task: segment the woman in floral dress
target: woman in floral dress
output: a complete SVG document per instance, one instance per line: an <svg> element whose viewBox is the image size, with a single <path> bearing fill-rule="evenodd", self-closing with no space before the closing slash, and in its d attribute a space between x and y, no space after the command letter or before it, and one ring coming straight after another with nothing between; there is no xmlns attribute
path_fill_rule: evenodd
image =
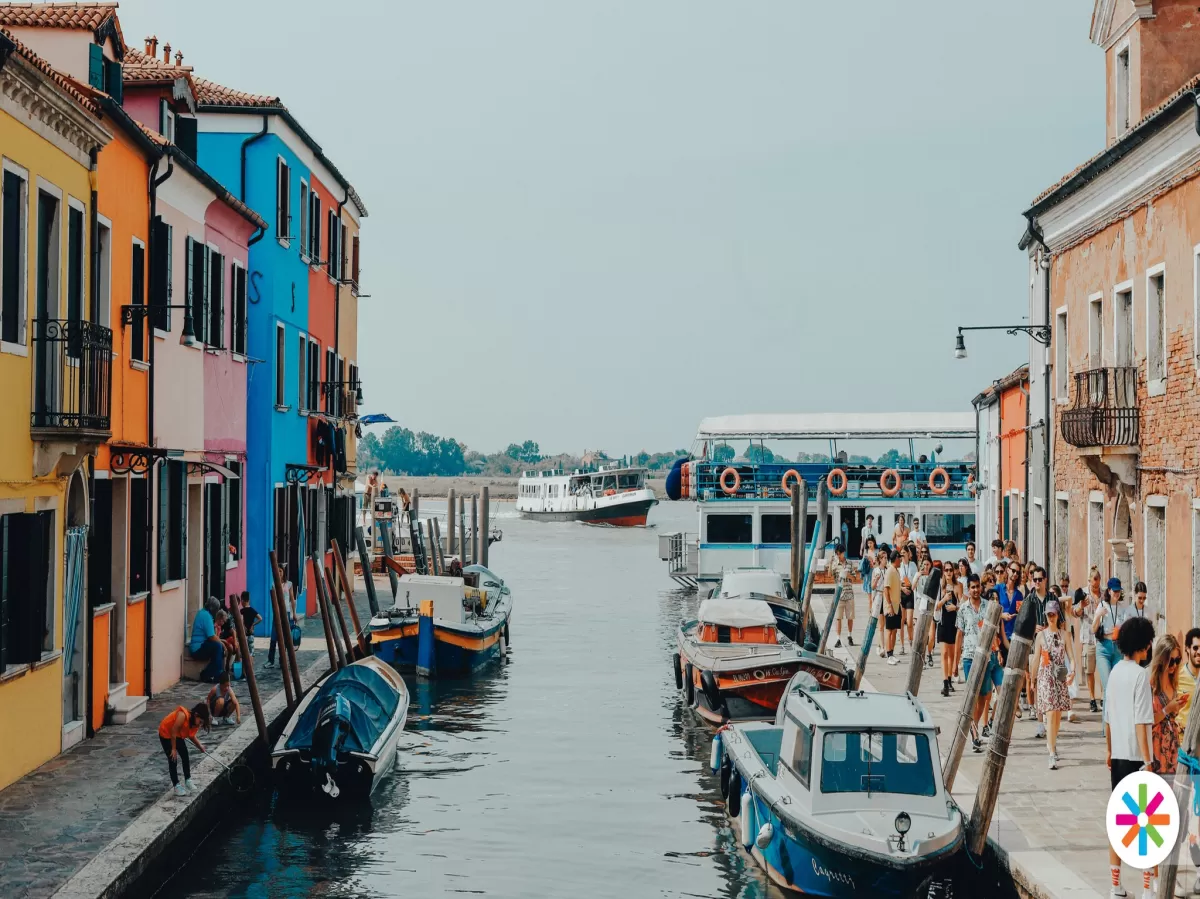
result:
<svg viewBox="0 0 1200 899"><path fill-rule="evenodd" d="M1073 646L1067 638L1060 606L1056 600L1050 599L1045 605L1047 625L1037 636L1034 649L1039 661L1035 694L1038 715L1044 721L1047 732L1047 744L1049 752L1049 769L1054 770L1058 768L1057 739L1062 713L1071 710L1069 686L1074 676Z"/></svg>
<svg viewBox="0 0 1200 899"><path fill-rule="evenodd" d="M1150 669L1150 687L1153 699L1154 721L1152 729L1153 771L1169 781L1176 770L1180 740L1180 728L1176 715L1187 703L1188 695L1178 693L1178 680L1182 658L1182 650L1175 636L1169 633L1161 636L1155 641Z"/></svg>

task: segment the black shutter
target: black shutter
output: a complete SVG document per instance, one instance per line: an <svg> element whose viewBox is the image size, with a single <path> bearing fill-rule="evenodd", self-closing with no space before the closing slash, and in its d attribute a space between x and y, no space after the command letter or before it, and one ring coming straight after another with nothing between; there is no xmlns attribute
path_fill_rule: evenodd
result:
<svg viewBox="0 0 1200 899"><path fill-rule="evenodd" d="M150 304L156 308L153 313L154 327L167 332L170 327L169 310L165 308L169 303L168 261L170 248L170 228L163 221L161 216L155 216L151 238L150 281Z"/></svg>
<svg viewBox="0 0 1200 899"><path fill-rule="evenodd" d="M8 662L8 640L10 631L9 627L10 561L16 558L9 550L10 519L14 516L5 515L0 517L0 672L3 672Z"/></svg>
<svg viewBox="0 0 1200 899"><path fill-rule="evenodd" d="M7 620L3 621L4 664L31 664L40 660L46 632L48 571L50 562L50 524L53 512L15 514L4 516L2 594Z"/></svg>
<svg viewBox="0 0 1200 899"><path fill-rule="evenodd" d="M235 326L236 330L235 341L235 351L243 354L247 353L248 331L248 317L246 289L246 270L240 266L236 269L235 282Z"/></svg>
<svg viewBox="0 0 1200 899"><path fill-rule="evenodd" d="M194 326L198 340L202 343L207 342L207 323L206 310L207 306L206 267L207 249L205 245L189 237L189 279L190 301Z"/></svg>
<svg viewBox="0 0 1200 899"><path fill-rule="evenodd" d="M104 67L106 91L116 103L123 105L122 67L120 62L113 60L104 60Z"/></svg>
<svg viewBox="0 0 1200 899"><path fill-rule="evenodd" d="M179 579L187 578L188 502L187 471L187 462L178 461L173 463L179 491L179 514L178 529L179 562L178 575Z"/></svg>
<svg viewBox="0 0 1200 899"><path fill-rule="evenodd" d="M158 469L159 484L158 521L158 543L157 550L158 554L157 577L159 585L166 584L169 580L170 544L169 540L170 504L169 500L170 487L171 463L165 461Z"/></svg>
<svg viewBox="0 0 1200 899"><path fill-rule="evenodd" d="M145 247L135 243L132 247L131 276L131 299L133 304L137 306L145 305ZM142 361L146 360L145 321L139 314L135 319L131 339L131 354L133 359Z"/></svg>
<svg viewBox="0 0 1200 899"><path fill-rule="evenodd" d="M195 162L197 160L198 146L198 124L195 118L177 116L175 126L175 141L177 148Z"/></svg>
<svg viewBox="0 0 1200 899"><path fill-rule="evenodd" d="M194 284L193 271L194 267L193 244L191 236L185 238L185 304L192 313L193 317L193 325L195 328L194 315L195 306L194 293Z"/></svg>
<svg viewBox="0 0 1200 899"><path fill-rule="evenodd" d="M224 276L225 266L224 256L220 254L214 254L215 261L217 296L215 300L218 312L217 317L217 338L216 345L221 348L225 348L225 312L224 289L225 280Z"/></svg>

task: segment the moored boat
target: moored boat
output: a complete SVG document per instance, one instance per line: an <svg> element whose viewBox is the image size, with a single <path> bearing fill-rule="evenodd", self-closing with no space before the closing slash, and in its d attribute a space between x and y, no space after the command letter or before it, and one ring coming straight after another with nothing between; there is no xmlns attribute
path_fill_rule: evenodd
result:
<svg viewBox="0 0 1200 899"><path fill-rule="evenodd" d="M461 577L406 574L400 577L396 606L373 618L370 623L371 639L375 656L403 671L413 670L424 677L467 673L506 653L512 605L511 591L498 575L482 565L467 565Z"/></svg>
<svg viewBox="0 0 1200 899"><path fill-rule="evenodd" d="M367 796L396 763L398 741L403 730L409 704L409 694L402 677L377 658L368 657L329 674L301 700L271 753L271 765L282 788L306 794L320 792L335 797L343 793L359 796Z"/></svg>
<svg viewBox="0 0 1200 899"><path fill-rule="evenodd" d="M721 773L722 789L740 841L776 885L807 895L826 897L924 897L931 882L947 877L965 841L962 813L943 788L934 722L915 697L854 691L813 692L802 676L788 690L774 723L731 724L714 738L712 766Z"/></svg>
<svg viewBox="0 0 1200 899"><path fill-rule="evenodd" d="M737 598L758 599L766 602L771 608L781 632L791 640L801 642L799 636L801 605L784 582L783 576L773 569L753 566L743 566L722 571L721 580L712 595L724 599Z"/></svg>
<svg viewBox="0 0 1200 899"><path fill-rule="evenodd" d="M578 521L589 524L616 527L636 527L645 526L649 509L657 503L654 493L646 484L647 469L639 467L623 467L614 465L595 469L577 469L569 473L562 471L524 471L518 482L516 510L524 518L551 521Z"/></svg>
<svg viewBox="0 0 1200 899"><path fill-rule="evenodd" d="M760 599L738 598L706 599L700 605L697 620L682 622L677 631L678 653L672 657L677 686L683 690L686 702L705 720L718 725L729 721L772 720L789 682L797 672L806 672L816 683L827 689L842 689L847 682L848 672L839 660L804 650L781 632L770 604Z"/></svg>

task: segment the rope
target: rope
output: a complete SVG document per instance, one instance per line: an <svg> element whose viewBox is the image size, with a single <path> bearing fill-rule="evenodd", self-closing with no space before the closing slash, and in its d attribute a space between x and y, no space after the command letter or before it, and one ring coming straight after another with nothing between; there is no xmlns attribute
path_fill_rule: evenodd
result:
<svg viewBox="0 0 1200 899"><path fill-rule="evenodd" d="M1178 763L1188 769L1192 783L1192 815L1200 819L1200 760L1189 754L1181 748L1178 752Z"/></svg>

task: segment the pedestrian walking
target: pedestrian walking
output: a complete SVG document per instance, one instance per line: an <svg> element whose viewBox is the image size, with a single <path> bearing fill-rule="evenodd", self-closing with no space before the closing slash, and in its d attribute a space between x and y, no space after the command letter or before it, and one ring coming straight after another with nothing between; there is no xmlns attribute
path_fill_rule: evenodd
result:
<svg viewBox="0 0 1200 899"><path fill-rule="evenodd" d="M835 546L833 559L830 568L835 584L840 585L841 590L836 615L835 625L837 637L833 648L839 648L842 644L841 640L843 621L847 623L847 641L849 646L853 646L854 609L855 599L851 566L846 557L846 546L840 543Z"/></svg>
<svg viewBox="0 0 1200 899"><path fill-rule="evenodd" d="M1092 623L1102 598L1099 589L1099 573L1093 569L1095 573L1096 592L1079 588L1074 593L1072 613L1079 622L1079 628L1081 655L1080 663L1083 676L1087 684L1089 700L1089 710L1094 713L1098 711L1098 694L1096 688L1097 654L1097 639Z"/></svg>
<svg viewBox="0 0 1200 899"><path fill-rule="evenodd" d="M962 661L964 677L969 678L985 617L979 580L973 573L968 579L968 600L957 609L956 626L958 630L958 653ZM1003 673L999 665L995 643L985 658L987 666L972 711L972 750L977 753L982 751L979 727L990 700L993 689L1002 682Z"/></svg>
<svg viewBox="0 0 1200 899"><path fill-rule="evenodd" d="M242 617L249 650L253 656L255 645L255 627L264 619L251 604L249 592L244 592L240 598L240 607L239 611Z"/></svg>
<svg viewBox="0 0 1200 899"><path fill-rule="evenodd" d="M909 529L906 520L905 513L898 513L896 517L896 523L894 527L892 538L892 547L902 547L909 541Z"/></svg>
<svg viewBox="0 0 1200 899"><path fill-rule="evenodd" d="M994 569L1004 563L1004 541L998 538L991 541L991 556L986 560L985 565Z"/></svg>
<svg viewBox="0 0 1200 899"><path fill-rule="evenodd" d="M864 540L859 566L861 582L864 590L868 597L872 597L871 584L871 574L874 568L875 557L877 550L877 540L872 534Z"/></svg>
<svg viewBox="0 0 1200 899"><path fill-rule="evenodd" d="M912 518L912 523L908 539L919 547L927 546L927 536L922 527L922 523L919 516L914 515Z"/></svg>
<svg viewBox="0 0 1200 899"><path fill-rule="evenodd" d="M916 562L916 544L908 543L901 549L901 563L899 567L901 583L900 591L902 620L900 635L901 649L899 655L906 656L906 645L911 646L914 640L915 584L918 577L918 568ZM920 652L919 648L913 646L913 652Z"/></svg>
<svg viewBox="0 0 1200 899"><path fill-rule="evenodd" d="M1194 627L1186 633L1182 649L1184 661L1179 670L1178 687L1187 697L1177 716L1181 732L1185 731L1189 715L1191 711L1191 702L1196 690L1196 686L1200 679L1200 627Z"/></svg>
<svg viewBox="0 0 1200 899"><path fill-rule="evenodd" d="M1139 581L1135 583L1133 591L1134 595L1134 600L1129 612L1130 616L1143 617L1147 617L1148 613L1146 607L1148 592L1148 588L1145 582Z"/></svg>
<svg viewBox="0 0 1200 899"><path fill-rule="evenodd" d="M1115 789L1128 774L1143 770L1151 770L1153 765L1152 738L1151 733L1155 720L1150 679L1142 663L1148 658L1154 639L1154 627L1148 619L1134 618L1120 626L1115 641L1122 657L1103 678L1105 683L1103 713L1106 744L1106 764L1110 771L1111 789ZM1110 847L1111 899L1123 899L1128 895L1121 885L1121 861L1115 850ZM1098 623L1105 612L1101 610L1097 618Z"/></svg>
<svg viewBox="0 0 1200 899"><path fill-rule="evenodd" d="M886 657L888 665L897 665L898 661L894 654L896 640L902 626L902 580L900 572L903 557L901 552L893 550L886 569L883 573L884 621L886 640Z"/></svg>
<svg viewBox="0 0 1200 899"><path fill-rule="evenodd" d="M872 615L878 619L878 632L880 636L879 655L882 659L887 657L886 624L886 597L884 587L888 565L888 555L885 549L880 548L875 553L871 584L872 598Z"/></svg>
<svg viewBox="0 0 1200 899"><path fill-rule="evenodd" d="M285 578L282 583L283 595L283 606L287 613L287 621L282 624L283 627L292 628L296 627L296 605L292 590L291 582ZM275 657L277 646L277 628L271 628L271 632L266 667L269 668L275 666ZM280 646L281 664L286 665L285 652Z"/></svg>
<svg viewBox="0 0 1200 899"><path fill-rule="evenodd" d="M195 791L190 776L190 761L186 744L190 740L201 753L207 751L198 738L198 731L202 726L207 730L211 725L211 716L207 705L202 702L189 709L180 705L162 719L158 728L160 743L168 760L169 775L176 794L182 796ZM177 760L182 760L184 782L179 782Z"/></svg>
<svg viewBox="0 0 1200 899"><path fill-rule="evenodd" d="M1057 600L1050 599L1045 604L1046 627L1036 635L1032 654L1037 659L1036 678L1037 686L1035 691L1037 710L1045 725L1050 770L1058 768L1057 740L1062 714L1072 708L1069 688L1075 677L1074 650L1067 637L1060 605Z"/></svg>
<svg viewBox="0 0 1200 899"><path fill-rule="evenodd" d="M1118 644L1119 633L1122 626L1129 618L1129 610L1122 600L1123 593L1121 582L1117 577L1109 578L1104 595L1093 616L1092 629L1096 638L1097 654L1097 666L1102 696L1107 697L1107 687L1110 673L1120 661L1121 653Z"/></svg>
<svg viewBox="0 0 1200 899"><path fill-rule="evenodd" d="M968 541L965 546L966 558L970 571L978 575L983 573L983 563L976 558L976 544L972 541Z"/></svg>
<svg viewBox="0 0 1200 899"><path fill-rule="evenodd" d="M860 535L860 546L859 557L865 560L869 554L876 548L878 543L874 521L874 515L868 514Z"/></svg>
<svg viewBox="0 0 1200 899"><path fill-rule="evenodd" d="M1179 691L1179 678L1183 660L1183 651L1174 635L1168 633L1156 638L1152 654L1149 674L1154 710L1154 723L1152 731L1152 740L1154 756L1153 769L1156 773L1170 780L1176 771L1181 732L1178 715L1191 697Z"/></svg>
<svg viewBox="0 0 1200 899"><path fill-rule="evenodd" d="M953 579L945 579L943 583L942 593L935 607L935 614L938 618L936 630L937 640L941 648L941 659L943 678L942 696L949 696L954 690L953 681L956 669L958 633L957 620L957 612L961 591L961 585Z"/></svg>
<svg viewBox="0 0 1200 899"><path fill-rule="evenodd" d="M1004 561L1010 563L1014 562L1020 566L1019 552L1015 541L1010 539L1003 542Z"/></svg>

